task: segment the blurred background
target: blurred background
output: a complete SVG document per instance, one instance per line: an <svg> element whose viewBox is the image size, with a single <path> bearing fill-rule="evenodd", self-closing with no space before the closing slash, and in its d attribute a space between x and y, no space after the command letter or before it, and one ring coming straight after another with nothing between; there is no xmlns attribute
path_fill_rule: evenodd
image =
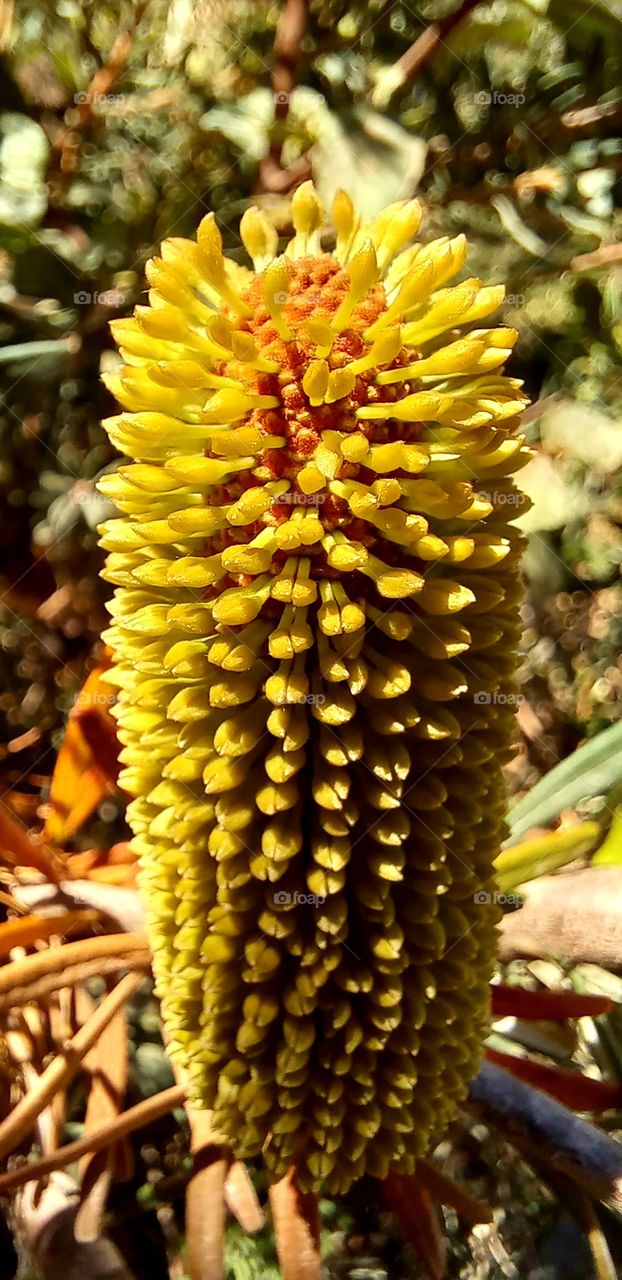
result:
<svg viewBox="0 0 622 1280"><path fill-rule="evenodd" d="M97 525L109 513L93 482L115 460L100 423L114 408L99 375L116 364L108 324L145 298L144 264L165 235L190 236L204 213L215 210L230 255L241 254L236 226L250 202L267 207L285 231L288 193L311 175L326 199L341 185L369 215L398 198L419 195L424 207L423 238L467 232L471 247L467 272L508 287L502 318L520 332L511 372L524 380L533 404L525 420L535 457L519 478L534 504L522 522L528 536L519 749L507 777L518 798L562 759L622 718L622 89L622 7L618 0L462 0L462 4L342 0L140 0L0 2L0 806L29 827L37 826L69 710L88 673L101 657L107 587L98 577ZM140 1012L134 1088L148 1092L168 1080L152 1004ZM122 799L108 787L88 826L74 837L73 849L109 848L125 836ZM508 1261L456 1261L454 1275L556 1277L557 1269L517 1269ZM160 1175L175 1179L175 1125L150 1153ZM270 1275L268 1260L254 1272L240 1243L234 1275ZM161 1164L168 1141L173 1164ZM157 1261L149 1275L168 1274Z"/></svg>

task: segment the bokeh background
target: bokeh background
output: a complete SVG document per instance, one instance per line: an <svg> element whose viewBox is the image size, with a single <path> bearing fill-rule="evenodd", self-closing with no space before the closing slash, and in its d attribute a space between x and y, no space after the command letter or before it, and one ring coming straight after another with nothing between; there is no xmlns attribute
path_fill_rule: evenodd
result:
<svg viewBox="0 0 622 1280"><path fill-rule="evenodd" d="M97 525L108 513L94 480L115 462L100 421L114 410L99 375L116 364L107 323L145 298L144 265L162 237L190 235L205 212L215 210L229 254L243 256L236 228L246 206L259 202L286 230L288 193L310 175L326 198L343 185L367 213L417 193L425 206L424 238L467 232L471 245L468 272L508 286L501 317L520 332L511 372L523 379L533 403L525 422L535 456L520 478L534 504L522 523L528 535L519 750L507 774L510 790L520 795L577 746L622 718L622 90L622 8L618 0L463 0L462 4L342 0L141 0L0 2L0 804L29 826L37 825L69 710L88 672L101 656L107 587L98 577ZM542 1196L529 1183L510 1252L498 1260L456 1254L455 1275L555 1277L557 1269L517 1269L511 1255L530 1213L542 1214ZM147 1091L165 1074L153 1005L140 1011L134 1089ZM112 790L73 847L109 847L124 836L122 799ZM178 1134L173 1124L151 1149L152 1166L175 1184ZM240 1240L232 1274L270 1276L271 1260L249 1261ZM160 1257L162 1221L149 1275L167 1274ZM143 1201L154 1200L146 1160ZM373 1261L351 1276L374 1276Z"/></svg>

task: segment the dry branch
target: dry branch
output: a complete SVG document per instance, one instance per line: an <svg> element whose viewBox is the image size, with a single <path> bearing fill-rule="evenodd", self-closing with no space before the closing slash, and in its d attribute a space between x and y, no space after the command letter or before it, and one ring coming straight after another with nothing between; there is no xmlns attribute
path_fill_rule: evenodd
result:
<svg viewBox="0 0 622 1280"><path fill-rule="evenodd" d="M186 1202L187 1267L191 1280L224 1280L224 1234L226 1213L225 1206L225 1182L231 1157L227 1149L213 1141L210 1114L197 1112L192 1109L192 1137L193 1163L192 1174L187 1188Z"/></svg>
<svg viewBox="0 0 622 1280"><path fill-rule="evenodd" d="M182 1086L175 1085L144 1100L122 1113L116 1121L78 1140L62 1147L51 1155L32 1163L26 1163L0 1175L0 1195L34 1180L39 1180L55 1170L60 1169L90 1153L104 1149L135 1130L149 1124L185 1102L185 1092Z"/></svg>
<svg viewBox="0 0 622 1280"><path fill-rule="evenodd" d="M385 1199L389 1207L396 1215L403 1231L432 1280L444 1280L446 1273L446 1248L432 1196L417 1176L411 1176L392 1171L382 1183Z"/></svg>
<svg viewBox="0 0 622 1280"><path fill-rule="evenodd" d="M105 974L120 969L145 969L149 967L150 956L146 939L140 934L127 933L107 935L78 941L47 949L14 961L0 968L0 1013L33 1000L38 1000L52 991L81 982L92 976Z"/></svg>
<svg viewBox="0 0 622 1280"><path fill-rule="evenodd" d="M88 1020L42 1073L35 1087L28 1092L0 1125L0 1158L16 1147L32 1129L38 1117L59 1089L65 1088L79 1071L84 1057L126 1001L138 987L142 977L131 974L124 977L100 1004Z"/></svg>
<svg viewBox="0 0 622 1280"><path fill-rule="evenodd" d="M291 95L295 87L297 66L300 55L300 45L307 23L307 0L286 0L277 29L274 46L274 59L271 78L274 101L275 124L283 126L288 114ZM259 191L284 193L290 190L310 175L310 166L307 158L303 157L287 170L282 164L282 143L280 135L272 140L268 154L260 164L259 179Z"/></svg>
<svg viewBox="0 0 622 1280"><path fill-rule="evenodd" d="M464 0L458 9L439 20L430 24L395 64L391 69L391 84L394 91L408 81L416 76L424 65L439 47L443 45L456 26L465 19L481 0Z"/></svg>

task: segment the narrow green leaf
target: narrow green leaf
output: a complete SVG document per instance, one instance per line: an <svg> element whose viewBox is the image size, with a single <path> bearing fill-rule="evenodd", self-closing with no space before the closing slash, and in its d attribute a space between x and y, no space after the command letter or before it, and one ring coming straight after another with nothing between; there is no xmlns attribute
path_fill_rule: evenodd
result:
<svg viewBox="0 0 622 1280"><path fill-rule="evenodd" d="M514 844L532 827L546 825L555 819L561 811L595 795L606 793L613 784L622 778L622 722L605 730L556 766L537 783L525 797L510 809L507 819L512 833L506 845Z"/></svg>
<svg viewBox="0 0 622 1280"><path fill-rule="evenodd" d="M48 355L58 355L75 350L76 339L75 335L70 335L66 338L35 341L9 345L0 350L0 364L5 364L13 361L38 359Z"/></svg>

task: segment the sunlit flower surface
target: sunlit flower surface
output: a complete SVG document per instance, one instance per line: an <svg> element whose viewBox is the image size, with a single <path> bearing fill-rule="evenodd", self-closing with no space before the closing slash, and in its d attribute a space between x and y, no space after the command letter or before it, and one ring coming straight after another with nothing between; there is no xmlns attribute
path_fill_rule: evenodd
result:
<svg viewBox="0 0 622 1280"><path fill-rule="evenodd" d="M524 401L519 384L500 372L517 336L511 329L484 327L504 293L473 278L448 286L466 263L465 237L413 244L422 214L417 202L402 202L362 225L347 195L338 193L328 222L313 186L307 182L292 197L293 238L280 256L276 232L262 211L248 209L239 229L254 271L225 257L214 216L204 218L195 241L169 239L148 266L149 304L113 326L125 366L107 381L125 411L106 423L112 442L132 460L100 485L123 514L103 526L107 578L116 585L108 642L114 651L124 788L134 797L130 807L159 995L171 1051L183 1062L197 1101L214 1110L215 1128L242 1158L261 1154L272 1178L296 1164L301 1186L341 1192L365 1172L382 1178L392 1168L408 1171L446 1127L476 1070L486 1028L496 917L492 863L500 845L504 799L500 771L509 751L519 589L518 497L511 475L528 456L515 427Z"/></svg>

